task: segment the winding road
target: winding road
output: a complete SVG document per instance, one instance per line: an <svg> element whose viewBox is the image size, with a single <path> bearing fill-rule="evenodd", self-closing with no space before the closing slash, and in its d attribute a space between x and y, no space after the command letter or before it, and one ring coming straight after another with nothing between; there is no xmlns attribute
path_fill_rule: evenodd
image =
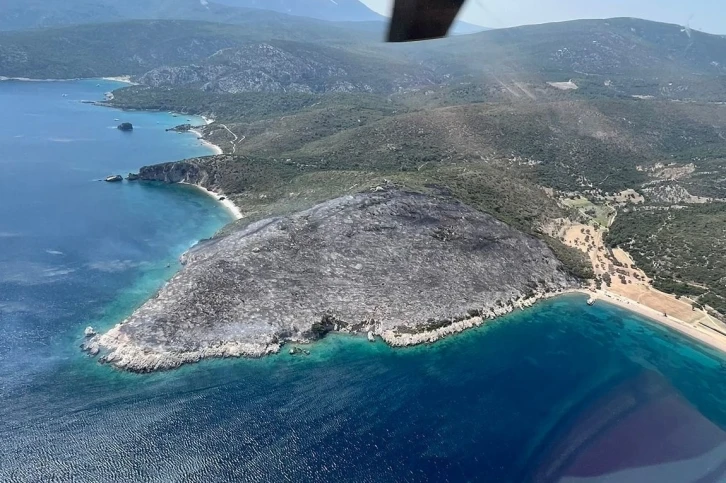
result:
<svg viewBox="0 0 726 483"><path fill-rule="evenodd" d="M239 137L233 132L224 124L220 124L221 127L231 134L234 138L231 142L232 146L232 152L236 154L236 145L239 139Z"/></svg>

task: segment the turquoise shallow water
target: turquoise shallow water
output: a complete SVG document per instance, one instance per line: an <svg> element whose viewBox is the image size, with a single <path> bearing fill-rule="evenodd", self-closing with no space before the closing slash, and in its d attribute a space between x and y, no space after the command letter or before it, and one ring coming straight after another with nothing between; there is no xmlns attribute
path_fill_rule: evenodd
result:
<svg viewBox="0 0 726 483"><path fill-rule="evenodd" d="M229 219L212 200L190 189L134 184L111 185L92 181L111 173L133 171L143 164L205 154L194 137L163 133L163 129L180 121L164 113L125 113L78 103L80 99L98 99L112 84L85 81L69 83L0 83L0 126L0 392L0 481L568 481L566 475L606 475L595 466L616 459L618 448L627 448L625 456L640 455L652 465L668 458L689 461L726 441L726 380L721 357L617 307L601 304L588 308L582 296L564 296L430 346L394 350L358 337L331 336L311 347L310 357L275 356L259 360L209 361L164 374L138 375L122 373L100 366L77 350L85 325L111 326L146 298L177 269L176 257L198 239L211 235ZM139 126L130 137L114 129L116 117ZM677 469L668 470L674 481L693 481ZM623 432L628 443L602 449ZM698 463L700 471L718 471L718 464Z"/></svg>

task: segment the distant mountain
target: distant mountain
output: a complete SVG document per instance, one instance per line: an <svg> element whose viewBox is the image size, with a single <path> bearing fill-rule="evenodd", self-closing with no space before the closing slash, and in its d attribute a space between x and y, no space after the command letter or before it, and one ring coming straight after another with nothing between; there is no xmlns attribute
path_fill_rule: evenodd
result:
<svg viewBox="0 0 726 483"><path fill-rule="evenodd" d="M296 13L301 16L326 18L322 14L326 8L310 9L310 15L301 15L304 11L301 1L299 9L284 8L284 2L273 2L231 1L232 5L226 5L206 0L2 0L0 16L0 30L16 30L68 26L78 24L102 23L129 20L190 20L237 24L248 23L249 18L259 19L265 10L273 18L279 18L281 13ZM337 17L331 13L328 19L333 20L363 19L368 20L380 20L384 18L369 10L364 5L352 0L340 0L343 9ZM336 6L328 0L324 0L328 5ZM318 11L322 15L313 15ZM298 0L293 4L298 6Z"/></svg>
<svg viewBox="0 0 726 483"><path fill-rule="evenodd" d="M402 89L434 84L438 79L430 70L405 61L370 51L364 53L348 48L332 48L320 43L308 43L273 40L224 49L195 64L182 66L164 66L150 71L137 79L141 84L154 87L185 87L220 93L260 92L275 93L312 93L359 92L386 94L396 92Z"/></svg>
<svg viewBox="0 0 726 483"><path fill-rule="evenodd" d="M225 22L245 13L237 9L197 0L126 0L122 1L104 0L3 0L2 11L0 18L0 30L16 30L55 27L71 25L119 21L133 19L188 19Z"/></svg>
<svg viewBox="0 0 726 483"><path fill-rule="evenodd" d="M581 20L494 30L466 37L453 38L436 44L470 65L487 65L490 61L499 62L492 54L506 52L507 62L522 61L525 67L537 67L553 73L558 72L605 75L664 75L680 73L726 74L726 44L723 37L689 29L682 26L631 18L614 18L602 20Z"/></svg>
<svg viewBox="0 0 726 483"><path fill-rule="evenodd" d="M240 0L215 0L219 3L235 7L252 8L270 10L287 14L331 21L363 21L382 20L386 18L371 10L359 0Z"/></svg>
<svg viewBox="0 0 726 483"><path fill-rule="evenodd" d="M650 96L689 100L723 100L726 96L726 38L676 26L634 19L588 20L496 30L435 41L401 45L383 44L379 22L330 22L253 9L238 18L239 25L181 21L138 21L29 31L0 33L0 76L46 78L88 77L127 74L136 75L149 85L159 87L181 86L220 92L304 92L357 91L381 93L420 88L421 103L481 102L504 99L539 99L572 91L568 95L594 97ZM439 86L440 90L429 92L432 86Z"/></svg>
<svg viewBox="0 0 726 483"><path fill-rule="evenodd" d="M450 35L467 35L492 30L491 28L486 27L465 22L461 21L456 21L453 25L450 31Z"/></svg>
<svg viewBox="0 0 726 483"><path fill-rule="evenodd" d="M680 26L630 18L615 18L602 20L584 20L492 30L472 35L456 36L419 45L404 45L400 47L410 58L436 68L439 73L471 83L469 90L474 90L480 84L482 92L502 91L516 98L536 97L553 88L548 82L556 83L559 87L577 89L577 95L600 96L648 96L685 99L723 100L726 96L726 38L693 30ZM536 87L540 94L531 89L521 90L520 85Z"/></svg>
<svg viewBox="0 0 726 483"><path fill-rule="evenodd" d="M336 22L367 22L369 30L385 32L388 28L388 17L378 14L358 0L215 0L217 3L237 7L269 10L297 16L307 17ZM456 21L451 31L452 35L462 35L476 33L488 30L488 28L461 21Z"/></svg>
<svg viewBox="0 0 726 483"><path fill-rule="evenodd" d="M0 32L0 76L40 78L68 78L142 74L162 66L178 66L202 62L220 50L273 40L282 41L287 40L319 43L332 46L339 42L356 45L365 42L370 36L364 32L339 28L326 22L263 11L256 11L247 17L244 26L213 23L170 20L146 20L84 25L52 29Z"/></svg>
<svg viewBox="0 0 726 483"><path fill-rule="evenodd" d="M501 45L514 52L518 50L532 61L552 71L580 72L584 74L626 74L636 72L640 75L649 72L657 75L675 71L696 72L707 74L726 74L726 45L723 37L709 34L678 25L668 24L632 18L614 18L603 20L582 20L521 27L485 32L468 39L452 39L452 46L462 54L477 53L478 60L487 57L482 49L487 43Z"/></svg>
<svg viewBox="0 0 726 483"><path fill-rule="evenodd" d="M133 75L146 85L157 87L184 87L216 92L301 92L314 93L337 92L366 92L389 93L404 88L433 84L437 77L431 70L410 62L364 31L342 28L333 23L257 10L250 13L244 26L202 22L166 20L145 20L85 25L51 29L10 32L0 32L0 77L67 78Z"/></svg>
<svg viewBox="0 0 726 483"><path fill-rule="evenodd" d="M17 30L140 19L141 20L195 20L226 23L243 23L246 16L253 12L261 10L331 21L382 21L386 19L356 0L293 0L224 0L220 2L203 0L2 0L0 16L0 30Z"/></svg>
<svg viewBox="0 0 726 483"><path fill-rule="evenodd" d="M250 0L125 0L121 2L113 0L2 0L0 20L0 31L4 31L59 27L82 24L103 23L130 20L190 20L236 24L247 24L250 18L260 18L262 11L328 21L356 23L352 28L367 30L382 37L388 28L388 19L371 10L358 0ZM487 28L456 21L451 34L458 35L480 32Z"/></svg>

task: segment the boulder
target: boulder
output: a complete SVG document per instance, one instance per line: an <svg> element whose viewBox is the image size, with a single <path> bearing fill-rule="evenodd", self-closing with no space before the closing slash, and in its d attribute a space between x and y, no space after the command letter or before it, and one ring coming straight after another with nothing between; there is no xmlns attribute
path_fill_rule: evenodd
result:
<svg viewBox="0 0 726 483"><path fill-rule="evenodd" d="M105 178L106 183L107 182L119 182L123 181L123 177L120 175L112 175Z"/></svg>
<svg viewBox="0 0 726 483"><path fill-rule="evenodd" d="M133 129L134 129L132 124L127 122L123 122L117 126L117 130L118 129L122 131L133 131Z"/></svg>

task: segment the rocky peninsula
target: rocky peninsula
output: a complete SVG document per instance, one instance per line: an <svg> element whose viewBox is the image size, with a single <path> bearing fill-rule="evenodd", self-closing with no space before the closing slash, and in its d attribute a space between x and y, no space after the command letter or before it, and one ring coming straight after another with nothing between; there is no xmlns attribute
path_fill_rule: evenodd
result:
<svg viewBox="0 0 726 483"><path fill-rule="evenodd" d="M118 368L139 372L169 369L210 357L256 357L278 352L285 343L313 341L332 331L377 335L393 346L427 343L529 304L538 298L578 286L578 281L565 273L557 259L544 242L454 200L398 190L386 190L341 197L290 216L262 220L194 247L181 258L185 267L162 288L159 293L110 331L90 337L83 345L86 350Z"/></svg>

